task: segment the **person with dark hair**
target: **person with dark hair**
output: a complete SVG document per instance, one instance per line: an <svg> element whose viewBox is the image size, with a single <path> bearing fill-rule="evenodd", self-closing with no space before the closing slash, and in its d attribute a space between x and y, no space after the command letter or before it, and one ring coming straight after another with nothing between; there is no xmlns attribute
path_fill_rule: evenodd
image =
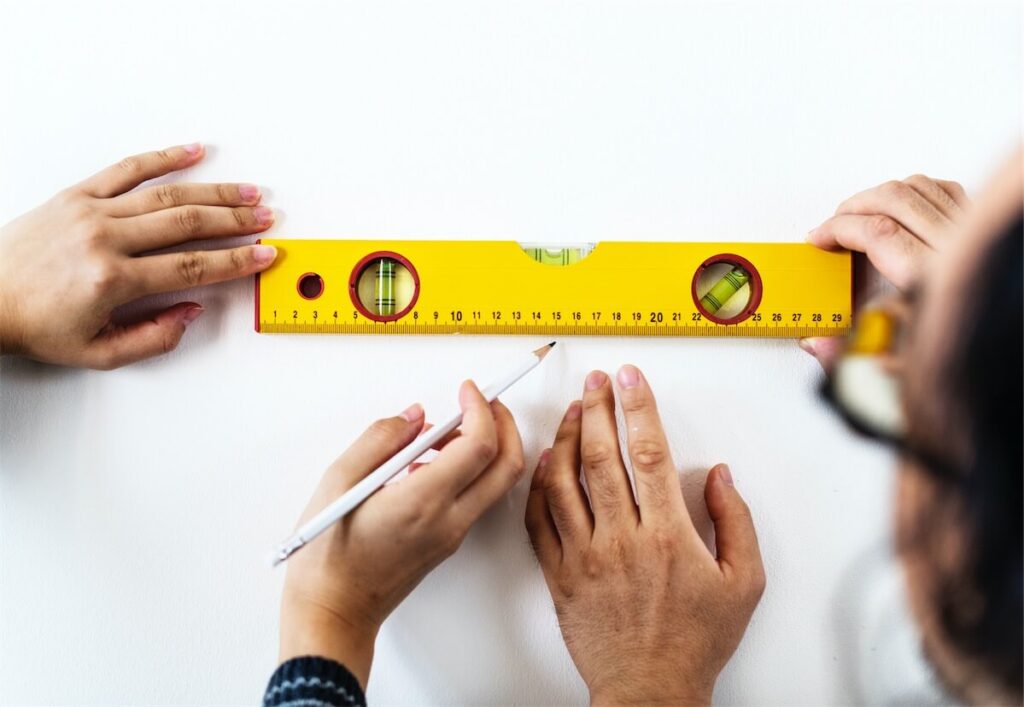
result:
<svg viewBox="0 0 1024 707"><path fill-rule="evenodd" d="M854 333L846 340L806 340L801 343L829 372L825 395L859 431L897 448L900 460L897 489L896 542L925 653L954 697L977 704L1020 704L1022 697L1022 304L1022 166L1019 154L975 207L958 184L916 176L870 189L849 199L808 237L816 246L859 251L901 291L893 300L862 309ZM531 484L525 522L551 595L565 642L595 704L709 704L717 676L738 645L766 582L752 519L727 466L719 464L708 473L704 497L715 528L715 553L708 551L689 518L650 386L640 370L627 365L613 379L599 370L587 375L582 399L569 405L551 448L543 451ZM281 664L266 689L264 705L363 704L376 633L384 618L427 572L456 548L466 526L442 531L425 567L423 549L409 541L407 560L374 567L374 582L362 581L358 536L390 514L384 499L370 499L364 508L290 561L282 606ZM495 484L507 484L522 452L510 431L499 433L508 411L496 409L494 432L473 429L498 471L480 471L475 484L494 473ZM316 511L373 466L369 461L357 469L342 463L328 471L308 514ZM381 460L390 448L386 435L357 441L361 456ZM624 414L628 448L619 450L614 386ZM630 458L637 491L632 491L622 452ZM442 449L440 473L448 473L453 456Z"/></svg>

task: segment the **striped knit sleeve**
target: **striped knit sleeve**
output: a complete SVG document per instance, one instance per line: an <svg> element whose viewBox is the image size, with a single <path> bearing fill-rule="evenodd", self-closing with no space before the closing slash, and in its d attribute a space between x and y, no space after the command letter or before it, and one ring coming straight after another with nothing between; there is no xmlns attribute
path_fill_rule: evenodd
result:
<svg viewBox="0 0 1024 707"><path fill-rule="evenodd" d="M279 666L272 676L266 689L263 701L263 707L365 707L366 701L364 693L355 677L341 664L323 657L305 656L292 659Z"/></svg>

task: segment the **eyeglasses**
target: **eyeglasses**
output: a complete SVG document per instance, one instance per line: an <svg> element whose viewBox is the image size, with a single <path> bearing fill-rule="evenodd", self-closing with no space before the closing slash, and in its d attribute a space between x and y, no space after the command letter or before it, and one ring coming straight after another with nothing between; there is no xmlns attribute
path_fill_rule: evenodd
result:
<svg viewBox="0 0 1024 707"><path fill-rule="evenodd" d="M907 419L901 374L904 366L905 343L912 304L906 297L895 297L869 304L857 314L855 326L848 337L845 348L827 374L820 391L825 400L836 410L855 431L868 438L893 448L902 455L912 458L943 476L958 476L943 457L913 444L907 437Z"/></svg>

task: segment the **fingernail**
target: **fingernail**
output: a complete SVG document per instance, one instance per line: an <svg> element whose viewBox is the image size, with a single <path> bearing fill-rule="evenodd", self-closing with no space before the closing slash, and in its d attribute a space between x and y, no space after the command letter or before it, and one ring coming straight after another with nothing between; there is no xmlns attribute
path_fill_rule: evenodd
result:
<svg viewBox="0 0 1024 707"><path fill-rule="evenodd" d="M729 466L725 464L718 464L718 470L719 476L723 482L730 486L734 486L734 481Z"/></svg>
<svg viewBox="0 0 1024 707"><path fill-rule="evenodd" d="M252 210L254 217L259 225L264 225L272 223L274 220L274 211L270 208L261 206L255 208Z"/></svg>
<svg viewBox="0 0 1024 707"><path fill-rule="evenodd" d="M203 149L201 143L192 143L183 146L183 149L191 156L195 156L201 153L202 149Z"/></svg>
<svg viewBox="0 0 1024 707"><path fill-rule="evenodd" d="M621 367L618 372L617 377L620 386L624 388L632 388L638 385L639 381L639 370L634 366L628 364Z"/></svg>
<svg viewBox="0 0 1024 707"><path fill-rule="evenodd" d="M278 252L274 246L264 245L261 244L252 246L252 255L254 262L261 265L268 264L274 261Z"/></svg>
<svg viewBox="0 0 1024 707"><path fill-rule="evenodd" d="M551 453L551 449L547 448L542 451L539 458L538 463L538 467L542 469L546 466L549 460Z"/></svg>
<svg viewBox="0 0 1024 707"><path fill-rule="evenodd" d="M182 318L183 323L187 326L198 318L203 312L203 307L200 305L194 305L186 308Z"/></svg>
<svg viewBox="0 0 1024 707"><path fill-rule="evenodd" d="M458 397L460 406L463 410L472 404L474 396L473 394L477 389L474 382L466 379L460 387Z"/></svg>
<svg viewBox="0 0 1024 707"><path fill-rule="evenodd" d="M603 385L607 378L606 374L601 371L592 371L587 377L585 381L585 386L586 390L595 390L599 388Z"/></svg>
<svg viewBox="0 0 1024 707"><path fill-rule="evenodd" d="M400 416L408 422L412 423L418 421L424 417L424 410L420 404L415 403L402 412Z"/></svg>
<svg viewBox="0 0 1024 707"><path fill-rule="evenodd" d="M259 200L260 196L260 190L258 186L251 184L241 184L238 188L240 199L245 202L254 202Z"/></svg>
<svg viewBox="0 0 1024 707"><path fill-rule="evenodd" d="M574 421L580 419L582 410L581 401L574 401L569 407L564 418L568 421Z"/></svg>
<svg viewBox="0 0 1024 707"><path fill-rule="evenodd" d="M798 342L799 347L812 356L816 356L816 352L817 338L814 337L800 338Z"/></svg>

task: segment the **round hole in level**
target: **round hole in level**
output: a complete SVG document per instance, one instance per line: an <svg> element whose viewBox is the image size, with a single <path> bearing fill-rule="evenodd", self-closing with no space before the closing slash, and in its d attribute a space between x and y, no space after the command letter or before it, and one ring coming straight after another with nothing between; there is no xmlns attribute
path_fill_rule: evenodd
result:
<svg viewBox="0 0 1024 707"><path fill-rule="evenodd" d="M386 322L398 320L410 312L418 299L420 283L415 269L409 261L398 253L382 251L367 255L355 267L350 278L350 293L353 304L359 313L373 321Z"/></svg>
<svg viewBox="0 0 1024 707"><path fill-rule="evenodd" d="M321 296L324 290L324 282L321 276L316 273L309 272L301 275L297 283L297 291L304 299L313 300Z"/></svg>
<svg viewBox="0 0 1024 707"><path fill-rule="evenodd" d="M746 319L755 312L761 301L762 285L760 276L753 264L741 257L733 254L720 254L707 259L702 263L693 276L691 289L694 303L703 318L719 324L736 324Z"/></svg>

